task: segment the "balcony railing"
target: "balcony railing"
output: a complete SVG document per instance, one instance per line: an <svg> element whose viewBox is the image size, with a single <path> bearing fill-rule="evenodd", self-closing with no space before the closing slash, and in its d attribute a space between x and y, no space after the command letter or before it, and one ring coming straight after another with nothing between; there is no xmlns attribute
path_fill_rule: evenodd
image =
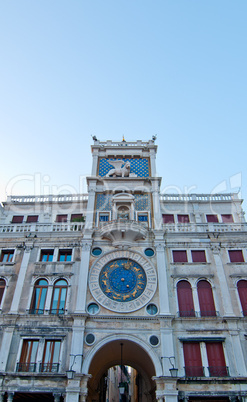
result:
<svg viewBox="0 0 247 402"><path fill-rule="evenodd" d="M197 315L198 313L193 310L188 311L182 310L181 310L177 312L178 317L194 317L199 315Z"/></svg>
<svg viewBox="0 0 247 402"><path fill-rule="evenodd" d="M59 371L59 363L40 363L40 367L39 371L41 372L45 372L56 373Z"/></svg>
<svg viewBox="0 0 247 402"><path fill-rule="evenodd" d="M190 367L184 367L185 372L185 376L188 377L201 377L205 376L204 367L202 366L192 366Z"/></svg>
<svg viewBox="0 0 247 402"><path fill-rule="evenodd" d="M19 372L35 372L36 370L36 363L25 363L19 362L18 364L17 362L16 371Z"/></svg>
<svg viewBox="0 0 247 402"><path fill-rule="evenodd" d="M222 223L168 223L162 225L165 232L187 232L189 233L194 232L228 232L247 231L247 223L228 223L230 224Z"/></svg>
<svg viewBox="0 0 247 402"><path fill-rule="evenodd" d="M218 317L220 316L219 311L211 310L213 311L200 311L200 312L192 310L188 311L184 310L181 310L177 312L177 317L183 318L190 317L196 317L200 318L205 317Z"/></svg>
<svg viewBox="0 0 247 402"><path fill-rule="evenodd" d="M211 377L224 377L229 376L229 368L226 366L209 366L208 369L210 378Z"/></svg>
<svg viewBox="0 0 247 402"><path fill-rule="evenodd" d="M83 230L84 226L84 222L75 222L71 223L67 222L67 223L47 223L42 224L40 223L24 224L26 223L20 224L8 224L0 225L0 233L27 233L36 232L34 233L41 232L80 232Z"/></svg>
<svg viewBox="0 0 247 402"><path fill-rule="evenodd" d="M28 312L29 314L36 315L64 315L67 311L67 310L62 308L60 309L51 309L47 310L43 309L29 309Z"/></svg>

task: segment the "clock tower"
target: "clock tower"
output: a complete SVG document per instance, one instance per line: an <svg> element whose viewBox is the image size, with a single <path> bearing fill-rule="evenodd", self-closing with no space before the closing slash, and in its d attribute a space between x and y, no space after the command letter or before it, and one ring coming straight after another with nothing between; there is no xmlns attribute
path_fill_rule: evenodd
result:
<svg viewBox="0 0 247 402"><path fill-rule="evenodd" d="M154 139L147 142L140 141L132 142L115 142L111 141L101 142L95 138L92 147L93 163L91 176L87 178L88 186L88 199L84 237L82 241L84 249L78 286L81 290L78 294L78 314L85 313L89 315L85 325L85 336L90 335L95 341L84 346L84 368L92 377L89 381L89 399L96 399L97 382L94 378L100 378L103 374L103 369L95 362L101 359L103 368L110 367L114 361L119 363L120 343L124 345L125 363L137 369L142 383L144 399L151 401L159 396L160 391L164 397L164 377L169 384L169 401L177 400L177 392L170 375L170 363L162 360L161 356L174 356L169 303L164 242L161 227L162 218L160 209L159 194L161 179L156 174L156 157L157 147ZM119 346L119 352L108 361L109 352Z"/></svg>

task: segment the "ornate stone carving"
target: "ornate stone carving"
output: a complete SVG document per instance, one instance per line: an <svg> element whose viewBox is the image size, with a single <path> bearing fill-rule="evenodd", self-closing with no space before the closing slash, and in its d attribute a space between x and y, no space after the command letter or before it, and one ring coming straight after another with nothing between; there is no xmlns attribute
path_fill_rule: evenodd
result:
<svg viewBox="0 0 247 402"><path fill-rule="evenodd" d="M124 162L122 160L118 160L116 161L112 161L108 162L115 167L109 171L106 175L105 177L111 177L109 176L118 177L116 176L124 177L128 177L130 172L130 164L128 161L122 166Z"/></svg>

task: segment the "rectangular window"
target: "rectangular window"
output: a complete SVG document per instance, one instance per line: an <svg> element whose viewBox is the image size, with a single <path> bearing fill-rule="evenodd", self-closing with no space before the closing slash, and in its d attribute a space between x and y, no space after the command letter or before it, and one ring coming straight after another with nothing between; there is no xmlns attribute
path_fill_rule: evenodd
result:
<svg viewBox="0 0 247 402"><path fill-rule="evenodd" d="M148 222L148 216L146 215L142 215L138 214L138 221L141 222Z"/></svg>
<svg viewBox="0 0 247 402"><path fill-rule="evenodd" d="M206 259L205 250L193 250L191 251L192 257L192 261L195 263L205 263L206 261Z"/></svg>
<svg viewBox="0 0 247 402"><path fill-rule="evenodd" d="M35 372L36 370L36 360L37 352L39 341L37 340L24 340L21 354L20 361L17 366L17 371L28 372Z"/></svg>
<svg viewBox="0 0 247 402"><path fill-rule="evenodd" d="M1 257L0 261L3 262L11 262L13 261L14 251L15 250L2 250Z"/></svg>
<svg viewBox="0 0 247 402"><path fill-rule="evenodd" d="M207 222L210 223L218 223L218 216L214 214L208 214L210 215L206 215Z"/></svg>
<svg viewBox="0 0 247 402"><path fill-rule="evenodd" d="M53 256L54 250L41 250L40 261L45 262L49 262L53 261Z"/></svg>
<svg viewBox="0 0 247 402"><path fill-rule="evenodd" d="M23 222L24 216L13 216L12 219L12 223L19 223L19 224Z"/></svg>
<svg viewBox="0 0 247 402"><path fill-rule="evenodd" d="M109 221L109 215L107 214L103 215L105 214L100 214L99 218L99 222L105 222Z"/></svg>
<svg viewBox="0 0 247 402"><path fill-rule="evenodd" d="M58 372L59 366L59 357L61 341L53 340L48 340L45 342L45 346L43 358L43 362L41 363L40 370L42 372Z"/></svg>
<svg viewBox="0 0 247 402"><path fill-rule="evenodd" d="M65 215L57 215L56 218L56 222L59 223L63 223L67 222L67 214Z"/></svg>
<svg viewBox="0 0 247 402"><path fill-rule="evenodd" d="M187 262L187 254L186 250L174 250L172 251L173 255L173 262Z"/></svg>
<svg viewBox="0 0 247 402"><path fill-rule="evenodd" d="M222 218L222 222L225 223L233 223L233 216L230 214L223 214L225 215L221 215Z"/></svg>
<svg viewBox="0 0 247 402"><path fill-rule="evenodd" d="M229 250L228 252L229 254L230 262L235 263L236 261L236 263L240 262L244 262L244 260L242 250Z"/></svg>
<svg viewBox="0 0 247 402"><path fill-rule="evenodd" d="M170 224L174 223L174 215L172 214L164 214L162 215L163 221L163 223L166 224Z"/></svg>
<svg viewBox="0 0 247 402"><path fill-rule="evenodd" d="M200 343L198 342L185 342L183 343L183 347L185 366L185 375L188 377L199 377L204 376L204 372L202 364L201 354L200 347Z"/></svg>
<svg viewBox="0 0 247 402"><path fill-rule="evenodd" d="M223 346L221 342L206 342L206 347L208 360L209 368L208 366L210 376L218 376L216 377L228 376L228 369L226 366L224 354Z"/></svg>
<svg viewBox="0 0 247 402"><path fill-rule="evenodd" d="M84 222L84 218L82 213L77 213L79 214L71 214L71 222Z"/></svg>
<svg viewBox="0 0 247 402"><path fill-rule="evenodd" d="M62 262L66 262L71 261L72 255L72 251L71 249L69 250L59 250L58 261Z"/></svg>
<svg viewBox="0 0 247 402"><path fill-rule="evenodd" d="M189 215L177 215L178 223L188 223L190 222L189 217Z"/></svg>
<svg viewBox="0 0 247 402"><path fill-rule="evenodd" d="M29 223L34 223L38 222L38 215L30 215L28 216L27 217L27 218L26 222Z"/></svg>

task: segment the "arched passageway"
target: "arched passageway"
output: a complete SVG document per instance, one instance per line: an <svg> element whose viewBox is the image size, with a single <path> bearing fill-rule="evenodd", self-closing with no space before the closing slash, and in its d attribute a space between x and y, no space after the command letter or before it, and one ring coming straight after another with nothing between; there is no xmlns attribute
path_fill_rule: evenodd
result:
<svg viewBox="0 0 247 402"><path fill-rule="evenodd" d="M106 378L108 369L121 364L121 343L123 344L122 349L122 364L125 366L129 366L136 370L138 374L138 384L139 392L137 400L135 402L149 402L156 400L155 395L155 381L152 379L156 374L155 366L148 352L140 345L130 340L122 339L116 339L118 340L113 340L106 343L99 348L92 357L89 365L88 372L91 376L91 378L88 383L88 402L95 401L103 402L105 398L102 394L102 388L100 385L102 382L102 378Z"/></svg>

